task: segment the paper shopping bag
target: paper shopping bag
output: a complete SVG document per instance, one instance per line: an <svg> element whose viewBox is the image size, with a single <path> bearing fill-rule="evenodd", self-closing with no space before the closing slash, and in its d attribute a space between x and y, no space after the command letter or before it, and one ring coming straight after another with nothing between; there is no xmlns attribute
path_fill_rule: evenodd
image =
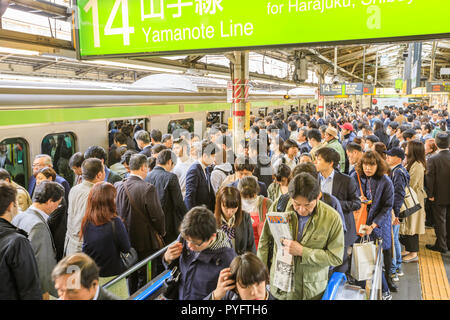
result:
<svg viewBox="0 0 450 320"><path fill-rule="evenodd" d="M352 255L351 272L351 276L355 279L359 281L367 280L372 278L375 266L376 258L376 245L372 242L365 242L361 243L355 243L353 246Z"/></svg>

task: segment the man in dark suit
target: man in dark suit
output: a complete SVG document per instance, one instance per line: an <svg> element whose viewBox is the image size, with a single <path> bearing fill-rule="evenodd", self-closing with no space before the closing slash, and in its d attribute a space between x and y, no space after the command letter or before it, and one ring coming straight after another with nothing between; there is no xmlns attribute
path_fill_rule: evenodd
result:
<svg viewBox="0 0 450 320"><path fill-rule="evenodd" d="M183 198L177 176L171 172L174 166L174 161L176 161L176 155L170 150L164 150L158 154L155 167L145 180L155 186L165 217L166 236L164 238L166 245L176 240L179 234L179 226L183 218L187 211Z"/></svg>
<svg viewBox="0 0 450 320"><path fill-rule="evenodd" d="M348 257L347 250L356 241L356 232L353 212L361 208L361 202L358 196L358 189L354 180L349 176L342 173L336 169L339 163L340 159L339 153L331 148L325 147L318 150L316 154L316 168L319 173L319 178L321 186L321 191L327 193L331 194L337 198L341 205L344 216L347 229L344 236L345 244L343 263L341 266L335 268L335 271L342 272L346 272L348 269Z"/></svg>
<svg viewBox="0 0 450 320"><path fill-rule="evenodd" d="M148 171L147 157L142 154L135 154L131 156L129 164L130 176L123 181L115 184L117 191L116 202L118 215L123 219L130 238L131 246L137 250L139 262L162 248L158 240L158 235L165 236L165 220L164 213L161 207L155 187L151 184L145 181ZM146 267L143 267L129 277L128 281L130 294L136 291L146 283ZM152 278L164 270L159 268L156 259L152 265Z"/></svg>
<svg viewBox="0 0 450 320"><path fill-rule="evenodd" d="M138 153L146 155L147 157L151 157L152 155L152 146L150 136L148 132L144 130L140 130L135 133L135 139L137 143L138 147L141 151Z"/></svg>
<svg viewBox="0 0 450 320"><path fill-rule="evenodd" d="M49 155L45 154L36 155L32 165L33 175L29 179L28 193L32 198L36 185L36 179L35 177L41 168L49 167L53 168L53 164L52 159ZM65 191L65 199L68 204L68 196L71 188L68 182L62 177L57 174L55 181L63 186Z"/></svg>
<svg viewBox="0 0 450 320"><path fill-rule="evenodd" d="M203 140L202 143L202 154L200 159L192 164L188 170L186 176L186 194L184 200L187 210L189 210L194 207L204 205L210 210L214 211L215 203L215 198L214 191L211 184L210 177L211 170L206 169L214 163L214 156L217 148L215 144L209 141Z"/></svg>
<svg viewBox="0 0 450 320"><path fill-rule="evenodd" d="M448 251L450 244L450 185L450 165L449 134L444 132L437 134L435 140L438 150L437 154L434 155L427 160L427 171L425 179L425 185L428 197L432 204L432 213L435 223L436 241L434 245L429 244L425 245L428 249L444 253Z"/></svg>
<svg viewBox="0 0 450 320"><path fill-rule="evenodd" d="M397 130L399 126L399 125L397 122L393 121L388 124L388 126L386 132L388 134L389 138L387 148L387 150L389 150L395 147L399 147L400 142L399 141L396 135Z"/></svg>
<svg viewBox="0 0 450 320"><path fill-rule="evenodd" d="M52 274L52 278L58 291L60 301L61 300L119 300L121 299L101 287L99 283L99 269L94 260L84 253L77 253L68 256L61 260L54 268ZM76 283L80 285L73 288L67 288L67 284ZM75 270L79 270L79 272L72 272Z"/></svg>
<svg viewBox="0 0 450 320"><path fill-rule="evenodd" d="M122 179L120 175L112 171L106 166L107 156L106 152L102 147L98 146L90 146L86 151L84 155L84 160L91 158L96 158L102 161L104 166L105 172L105 177L104 181L110 183L114 185L117 182L121 181Z"/></svg>

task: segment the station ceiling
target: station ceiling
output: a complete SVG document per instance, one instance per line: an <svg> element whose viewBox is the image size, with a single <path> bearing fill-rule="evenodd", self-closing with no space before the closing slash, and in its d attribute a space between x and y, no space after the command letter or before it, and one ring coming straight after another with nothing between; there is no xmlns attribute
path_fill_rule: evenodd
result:
<svg viewBox="0 0 450 320"><path fill-rule="evenodd" d="M227 57L231 52L215 55L203 54L166 57L143 57L135 58L103 59L99 61L79 61L73 48L69 0L38 1L34 0L0 0L0 47L0 74L23 76L42 76L46 77L131 83L144 77L157 73L166 73L183 74L194 77L208 77L225 80L230 79L230 63ZM290 88L297 86L316 86L321 75L328 81L332 80L355 82L361 82L364 76L367 83L377 81L376 86L392 87L395 79L402 78L404 59L404 54L407 50L408 43L391 43L329 46L306 48L285 48L250 51L250 78L257 87L275 89ZM422 64L422 79L430 79L432 61L434 57L434 79L440 79L440 68L450 68L450 40L423 41ZM308 80L301 82L293 81L296 59L301 56L307 58Z"/></svg>

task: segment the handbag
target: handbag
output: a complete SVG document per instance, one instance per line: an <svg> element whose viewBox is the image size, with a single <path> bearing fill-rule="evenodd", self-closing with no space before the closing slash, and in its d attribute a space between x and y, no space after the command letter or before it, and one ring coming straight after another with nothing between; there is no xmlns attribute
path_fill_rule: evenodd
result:
<svg viewBox="0 0 450 320"><path fill-rule="evenodd" d="M369 241L369 236L365 236L361 238L361 243L355 243L352 250L351 271L351 275L355 280L359 281L368 280L372 278L375 269L376 257L376 246L373 241Z"/></svg>
<svg viewBox="0 0 450 320"><path fill-rule="evenodd" d="M408 184L405 188L405 195L404 200L400 209L399 216L400 220L407 217L419 211L422 207L419 202L418 199L416 192L412 189L410 188L409 183Z"/></svg>
<svg viewBox="0 0 450 320"><path fill-rule="evenodd" d="M155 249L159 250L165 247L165 243L163 237L155 230L154 229L150 223L148 223L148 225L154 235L157 242L157 246ZM131 197L125 180L123 183L124 188L131 206L134 211L139 213L141 216L145 217L145 216L137 206L135 206L134 202L133 202Z"/></svg>
<svg viewBox="0 0 450 320"><path fill-rule="evenodd" d="M165 279L163 284L162 295L164 299L169 300L178 300L179 296L179 289L181 272L177 266L176 266L172 269L171 274L170 278Z"/></svg>
<svg viewBox="0 0 450 320"><path fill-rule="evenodd" d="M133 248L131 246L129 252L126 253L120 252L120 257L122 261L122 262L126 268L127 269L131 268L138 260L138 256L137 251ZM118 241L117 241L114 221L111 221L112 225L113 237L116 248L119 249Z"/></svg>
<svg viewBox="0 0 450 320"><path fill-rule="evenodd" d="M416 192L408 185L405 189L405 196L404 201L400 209L399 216L400 219L408 217L422 209L422 207L419 202L418 199Z"/></svg>
<svg viewBox="0 0 450 320"><path fill-rule="evenodd" d="M361 202L361 208L353 212L355 222L356 232L360 237L364 236L364 234L359 233L359 232L361 225L365 225L367 221L368 212L367 208L369 204ZM361 196L364 196L360 179L358 172L356 172L358 179Z"/></svg>

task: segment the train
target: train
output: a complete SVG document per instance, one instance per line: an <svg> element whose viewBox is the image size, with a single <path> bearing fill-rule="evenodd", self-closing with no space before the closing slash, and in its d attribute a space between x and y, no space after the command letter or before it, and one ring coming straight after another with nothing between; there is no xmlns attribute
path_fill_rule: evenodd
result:
<svg viewBox="0 0 450 320"><path fill-rule="evenodd" d="M50 81L24 81L0 80L0 155L6 152L8 160L6 166L17 183L26 186L31 173L32 159L39 154L46 153L50 143L56 142L59 137L64 139L72 154L78 151L84 152L89 146L98 145L108 150L108 132L115 121L125 120L133 124L140 123L145 130L159 129L163 133L172 133L173 129L182 126L203 137L208 127L214 122L227 123L232 113L231 104L227 102L227 96L225 92L211 93L187 92L181 89L164 89L164 91L107 83ZM279 94L250 94L249 99L251 114L264 116L271 112L287 114L299 108L300 103L312 102L315 97L310 95L296 96L289 99Z"/></svg>

